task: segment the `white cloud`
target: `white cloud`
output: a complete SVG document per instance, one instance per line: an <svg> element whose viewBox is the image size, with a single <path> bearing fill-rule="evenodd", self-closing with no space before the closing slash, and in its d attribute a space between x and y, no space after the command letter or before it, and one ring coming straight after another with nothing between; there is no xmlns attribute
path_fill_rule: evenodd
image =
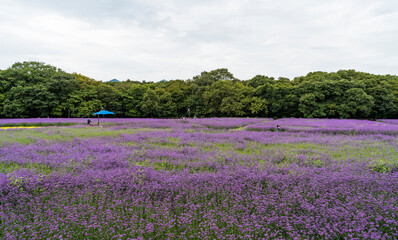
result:
<svg viewBox="0 0 398 240"><path fill-rule="evenodd" d="M381 74L397 74L398 64L397 57L398 23L397 2L386 0L377 1L343 0L327 1L305 0L299 1L287 0L281 1L237 0L205 1L173 0L169 1L149 0L52 1L48 0L31 1L23 0L8 1L2 4L4 8L0 14L0 69L6 68L17 61L33 60L46 62L70 72L78 72L99 80L107 80L112 78L157 81L161 79L187 79L202 72L226 66L239 79L248 79L258 74L277 77L281 76L292 77L303 75L311 71L334 71L352 68L363 71Z"/></svg>

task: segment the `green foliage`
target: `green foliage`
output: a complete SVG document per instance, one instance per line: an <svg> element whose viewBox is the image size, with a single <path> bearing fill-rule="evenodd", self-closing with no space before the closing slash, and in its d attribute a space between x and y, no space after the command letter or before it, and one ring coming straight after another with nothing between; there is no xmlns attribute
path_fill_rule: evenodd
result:
<svg viewBox="0 0 398 240"><path fill-rule="evenodd" d="M142 84L133 84L128 88L130 89L123 90L121 94L122 102L122 108L125 115L129 117L142 117L143 113L141 109L143 101L144 94L145 94L148 88L148 87Z"/></svg>
<svg viewBox="0 0 398 240"><path fill-rule="evenodd" d="M324 104L320 104L324 101L325 97L323 93L318 92L314 92L316 93L308 93L301 96L300 101L299 110L302 114L303 112L304 117L313 118L319 118L324 117L326 116L325 112L325 108Z"/></svg>
<svg viewBox="0 0 398 240"><path fill-rule="evenodd" d="M160 98L156 91L151 89L148 89L143 96L143 98L141 108L142 111L144 116L149 117L160 117L161 107L159 104L160 102Z"/></svg>
<svg viewBox="0 0 398 240"><path fill-rule="evenodd" d="M382 80L372 77L371 79L363 82L364 86L364 91L368 94L373 97L374 101L373 107L371 111L371 116L374 118L391 118L395 116L398 112L398 99L394 94L394 90L393 85L386 81Z"/></svg>
<svg viewBox="0 0 398 240"><path fill-rule="evenodd" d="M216 82L221 81L231 80L235 80L234 75L227 70L229 69L221 68L223 69L219 69L208 72L205 71L201 73L201 75L193 77L193 82L197 85L202 87L205 86L209 86Z"/></svg>
<svg viewBox="0 0 398 240"><path fill-rule="evenodd" d="M357 88L351 88L344 93L345 101L345 102L341 104L339 113L342 118L364 118L369 117L374 104L374 100L372 96L367 95L364 91L364 90Z"/></svg>
<svg viewBox="0 0 398 240"><path fill-rule="evenodd" d="M55 98L55 94L49 92L47 86L40 83L35 85L28 85L24 86L20 85L13 87L8 91L5 98L4 103L3 113L10 117L36 117L34 116L42 117L46 117L50 115L51 111L56 105ZM36 114L39 113L39 115Z"/></svg>
<svg viewBox="0 0 398 240"><path fill-rule="evenodd" d="M192 100L191 89L190 84L182 80L173 80L175 81L170 81L167 83L167 87L165 90L170 93L171 101L173 102L172 104L173 110L171 113L171 117L190 116L191 114L191 109L194 110L194 108L195 104L193 98Z"/></svg>
<svg viewBox="0 0 398 240"><path fill-rule="evenodd" d="M389 172L391 171L391 167L389 165L385 164L379 164L377 165L376 165L372 167L371 166L371 170L381 173Z"/></svg>
<svg viewBox="0 0 398 240"><path fill-rule="evenodd" d="M239 82L235 82L228 80L224 81L219 81L215 82L210 86L206 87L203 97L205 104L205 112L207 116L218 116L216 117L225 116L231 117L234 116L245 116L245 108L249 101L245 101L246 96L250 95L249 88L245 86Z"/></svg>
<svg viewBox="0 0 398 240"><path fill-rule="evenodd" d="M120 113L121 107L121 93L115 88L109 85L103 84L101 84L97 86L98 97L96 98L101 101L102 105L102 107L106 109L110 109L117 114Z"/></svg>
<svg viewBox="0 0 398 240"><path fill-rule="evenodd" d="M65 72L55 67L38 62L24 62L22 63L15 63L12 67L0 72L0 103L1 116L6 117L35 117L62 116L60 105L67 99L70 92L78 88L78 83L73 75Z"/></svg>
<svg viewBox="0 0 398 240"><path fill-rule="evenodd" d="M204 72L188 80L174 80L156 83L148 82L127 81L116 83L104 83L76 73L67 73L53 66L38 62L16 63L6 70L0 70L0 117L5 118L36 117L86 117L102 108L115 112L115 117L135 117L178 118L182 116L213 117L271 117L275 118L288 117L329 118L396 118L398 113L398 77L389 75L377 75L349 70L341 70L335 73L319 72L312 72L291 81L286 78L275 78L258 75L247 81L241 81L225 68Z"/></svg>
<svg viewBox="0 0 398 240"><path fill-rule="evenodd" d="M258 97L253 97L250 99L251 98L247 98L247 100L250 104L249 110L252 115L256 116L265 117L268 111L268 102L266 99L262 99Z"/></svg>
<svg viewBox="0 0 398 240"><path fill-rule="evenodd" d="M357 72L350 70L346 71L340 71L337 73L322 73L320 72L307 74L307 77L302 77L294 80L298 83L298 91L301 96L299 103L299 110L303 115L303 117L316 117L339 118L371 118L375 103L373 95L367 94L364 79L366 75L360 74L356 74ZM357 77L361 80L355 80L354 77Z"/></svg>

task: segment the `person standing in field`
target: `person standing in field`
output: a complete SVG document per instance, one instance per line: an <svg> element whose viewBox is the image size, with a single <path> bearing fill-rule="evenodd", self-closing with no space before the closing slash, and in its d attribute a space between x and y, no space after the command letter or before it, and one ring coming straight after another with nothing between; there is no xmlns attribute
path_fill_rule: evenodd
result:
<svg viewBox="0 0 398 240"><path fill-rule="evenodd" d="M280 132L281 130L280 125L277 125L276 128L277 128L277 132Z"/></svg>
<svg viewBox="0 0 398 240"><path fill-rule="evenodd" d="M87 121L88 126L89 125L91 124L91 120L89 118Z"/></svg>

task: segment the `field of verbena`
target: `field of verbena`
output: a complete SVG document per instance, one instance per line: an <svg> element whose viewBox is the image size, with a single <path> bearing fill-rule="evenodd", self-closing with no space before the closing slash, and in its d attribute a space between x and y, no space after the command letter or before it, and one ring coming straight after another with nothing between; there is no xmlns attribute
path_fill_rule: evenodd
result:
<svg viewBox="0 0 398 240"><path fill-rule="evenodd" d="M398 239L398 126L395 120L378 121L303 119L199 119L177 120L129 119L101 119L102 125L89 127L83 124L86 119L24 119L26 120L0 120L4 126L23 126L23 121L31 127L40 122L40 128L0 128L0 239L268 239ZM276 123L281 125L282 132L275 132ZM78 123L69 127L57 123Z"/></svg>

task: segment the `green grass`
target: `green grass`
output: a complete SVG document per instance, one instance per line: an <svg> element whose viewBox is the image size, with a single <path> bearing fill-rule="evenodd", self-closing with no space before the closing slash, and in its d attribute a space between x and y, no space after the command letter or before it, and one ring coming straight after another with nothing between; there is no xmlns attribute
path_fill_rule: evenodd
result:
<svg viewBox="0 0 398 240"><path fill-rule="evenodd" d="M25 164L21 165L17 163L13 162L9 163L4 162L0 162L0 173L9 173L13 172L22 168L29 169L33 169L37 172L45 175L50 174L54 172L54 168L53 167L46 164L32 163Z"/></svg>
<svg viewBox="0 0 398 240"><path fill-rule="evenodd" d="M141 132L158 131L166 131L163 129L135 128L128 128L115 130L111 128L83 127L79 128L56 127L54 128L22 129L15 129L4 131L0 131L0 145L3 145L5 143L15 143L28 144L35 143L39 139L46 140L54 142L55 141L70 141L76 138L88 138L101 137L118 136L121 134L136 134Z"/></svg>
<svg viewBox="0 0 398 240"><path fill-rule="evenodd" d="M21 167L22 166L18 164L13 162L9 163L4 162L0 162L0 173L5 173L3 174L14 172L15 170L19 170Z"/></svg>

